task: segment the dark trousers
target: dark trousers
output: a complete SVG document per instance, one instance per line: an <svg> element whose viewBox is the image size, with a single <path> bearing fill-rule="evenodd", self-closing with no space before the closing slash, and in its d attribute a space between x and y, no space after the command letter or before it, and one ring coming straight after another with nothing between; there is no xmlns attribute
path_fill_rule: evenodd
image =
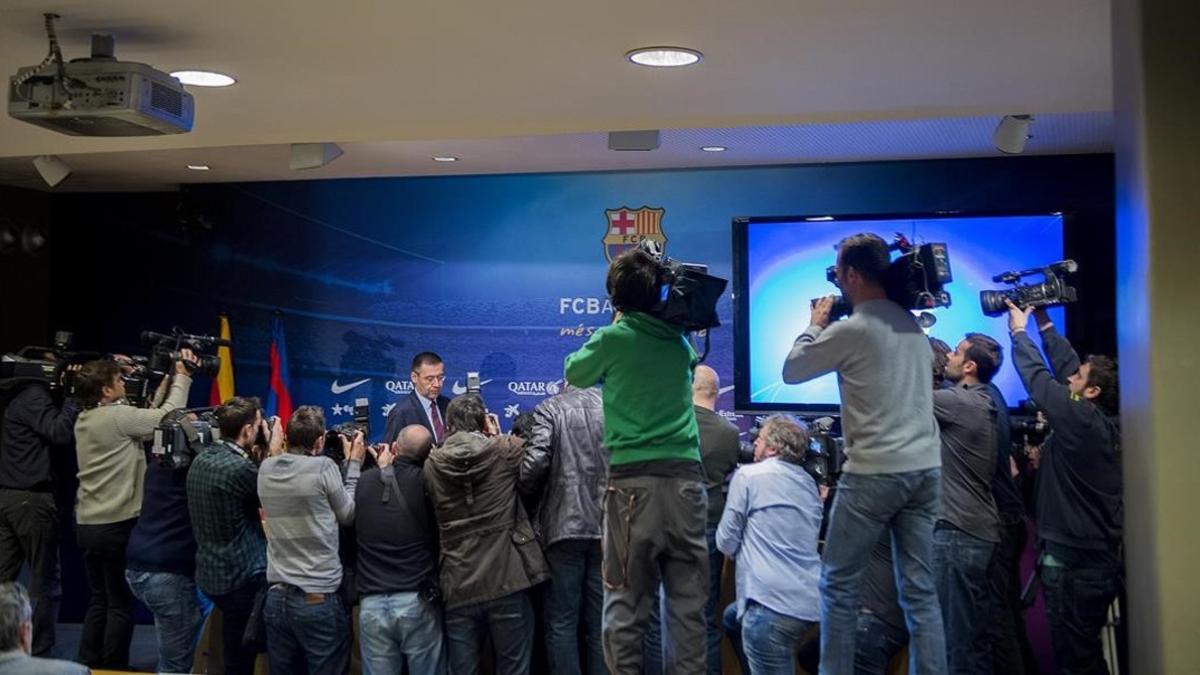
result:
<svg viewBox="0 0 1200 675"><path fill-rule="evenodd" d="M1107 613L1119 590L1120 569L1108 567L1061 567L1044 565L1039 569L1045 595L1047 615L1053 648L1060 668L1064 675L1106 675L1108 671L1103 655L1100 633L1107 620Z"/></svg>
<svg viewBox="0 0 1200 675"><path fill-rule="evenodd" d="M941 520L935 529L933 540L933 556L935 579L944 626L948 671L953 675L970 675L974 668L973 645L981 626L980 611L985 590L988 568L995 544L974 536Z"/></svg>
<svg viewBox="0 0 1200 675"><path fill-rule="evenodd" d="M706 672L707 637L704 622L704 607L708 597L708 550L705 542L707 499L704 483L697 479L647 476L611 477L605 498L604 549L603 572L605 585L604 640L605 658L610 671L617 675L638 675L642 669L643 641L660 578L666 595L665 610L668 631L663 641L671 643L675 657L665 665L665 672L694 674Z"/></svg>
<svg viewBox="0 0 1200 675"><path fill-rule="evenodd" d="M1024 613L1020 598L1022 586L1020 575L1020 559L1027 540L1027 528L1023 515L1018 514L1001 514L1001 541L997 544L990 564L981 613L982 630L978 631L975 651L977 655L975 675L1023 675L1027 672L1036 673L1038 668L1025 630Z"/></svg>
<svg viewBox="0 0 1200 675"><path fill-rule="evenodd" d="M133 628L132 613L134 598L125 578L126 550L136 518L116 523L96 525L79 524L76 528L77 542L83 554L90 594L88 606L81 632L78 661L91 667L121 670L129 669L129 651Z"/></svg>
<svg viewBox="0 0 1200 675"><path fill-rule="evenodd" d="M907 645L909 638L907 629L896 627L884 621L872 613L860 610L855 643L856 647L854 671L855 675L888 675L890 661Z"/></svg>
<svg viewBox="0 0 1200 675"><path fill-rule="evenodd" d="M270 672L291 675L341 675L349 669L351 635L349 616L337 593L308 593L297 587L287 584L273 584L268 592L263 614L267 629L267 646Z"/></svg>
<svg viewBox="0 0 1200 675"><path fill-rule="evenodd" d="M446 636L449 647L449 671L454 675L476 675L480 672L481 650L485 636L490 635L494 652L494 672L498 675L529 675L531 666L535 619L529 591L524 590L493 600L448 608L445 613Z"/></svg>
<svg viewBox="0 0 1200 675"><path fill-rule="evenodd" d="M602 550L599 540L567 540L555 543L546 549L545 554L551 576L549 583L545 588L544 605L545 636L549 670L553 673L565 675L607 675L601 640L603 589L601 574ZM580 661L580 638L582 634L587 667L583 667Z"/></svg>
<svg viewBox="0 0 1200 675"><path fill-rule="evenodd" d="M56 642L55 627L61 590L58 562L58 532L57 509L53 493L0 489L0 582L17 581L23 563L28 564L31 572L30 596L33 606L33 632L32 655L37 656L49 656Z"/></svg>
<svg viewBox="0 0 1200 675"><path fill-rule="evenodd" d="M708 597L705 607L705 614L707 645L707 654L706 658L708 675L721 675L721 631L718 625L721 619L718 618L721 588L721 576L724 559L724 555L717 549L715 538L716 526L708 526L706 534L706 541L708 549L709 574Z"/></svg>
<svg viewBox="0 0 1200 675"><path fill-rule="evenodd" d="M213 594L208 596L222 613L222 638L224 665L226 675L253 675L256 655L263 651L263 645L253 642L243 645L243 636L253 610L256 596L265 586L265 577L261 574L254 577L244 585L226 594Z"/></svg>

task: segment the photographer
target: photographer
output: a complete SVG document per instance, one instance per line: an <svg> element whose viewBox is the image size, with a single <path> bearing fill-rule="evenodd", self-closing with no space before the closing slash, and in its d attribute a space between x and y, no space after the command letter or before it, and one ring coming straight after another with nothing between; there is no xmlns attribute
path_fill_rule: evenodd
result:
<svg viewBox="0 0 1200 675"><path fill-rule="evenodd" d="M750 674L795 672L796 654L807 631L820 619L818 583L821 563L816 547L824 510L816 481L802 465L809 447L809 434L805 428L787 415L773 415L764 423L754 445L755 463L738 468L730 484L727 501L715 536L719 550L736 560L737 620L742 625L740 642Z"/></svg>
<svg viewBox="0 0 1200 675"><path fill-rule="evenodd" d="M486 635L491 634L496 675L528 674L531 662L535 623L529 589L549 578L547 566L527 515L518 502L516 488L525 442L510 435L500 435L494 417L489 415L479 395L466 394L453 399L446 410L446 441L432 451L424 466L424 483L434 506L441 542L440 589L445 602L446 637L449 647L449 670L456 675L472 675L479 672L481 648Z"/></svg>
<svg viewBox="0 0 1200 675"><path fill-rule="evenodd" d="M1040 554L1039 574L1044 587L1052 641L1057 660L1066 673L1107 673L1099 634L1121 583L1122 498L1120 436L1116 418L1119 396L1116 362L1105 356L1089 356L1082 364L1070 344L1057 332L1044 310L1021 309L1009 302L1009 328L1012 336L1014 364L1031 399L1046 415L1052 431L1042 446L1037 479L1036 523ZM1031 311L1036 321L1052 372L1026 331Z"/></svg>
<svg viewBox="0 0 1200 675"><path fill-rule="evenodd" d="M863 570L880 535L889 531L897 554L895 564L906 621L912 634L911 655L915 673L942 673L945 669L945 640L932 569L932 536L939 503L941 478L939 436L933 412L932 355L928 340L912 314L887 298L884 286L890 262L887 244L875 234L858 234L840 241L836 271L838 284L853 307L852 316L836 323L830 322L831 296L814 303L810 326L799 336L785 362L782 375L786 383L800 383L831 372L838 372L846 461L839 482L827 533L822 580L821 674L842 675L853 671L857 614Z"/></svg>
<svg viewBox="0 0 1200 675"><path fill-rule="evenodd" d="M604 641L606 662L612 672L621 675L641 672L643 657L642 642L660 578L666 592L670 621L668 634L677 648L675 663L668 665L668 672L699 673L706 671L706 636L704 609L708 596L707 499L699 449L699 435L691 394L691 371L698 360L681 327L647 314L659 301L659 263L643 250L633 249L621 254L609 268L606 285L615 312L613 324L597 330L582 348L565 358L565 379L572 385L585 389L603 381L604 443L610 455L610 476L606 495L602 570L605 584Z"/></svg>
<svg viewBox="0 0 1200 675"><path fill-rule="evenodd" d="M29 565L31 573L30 595L34 604L32 653L36 656L48 655L54 646L60 584L58 564L58 510L55 499L55 477L52 470L51 455L52 448L69 446L73 438L73 429L80 407L76 399L70 396L60 405L55 403L48 384L40 382L31 382L0 393L8 399L0 429L0 583L16 581L23 562Z"/></svg>
<svg viewBox="0 0 1200 675"><path fill-rule="evenodd" d="M258 466L266 454L277 455L283 451L284 435L278 418L273 418L269 427L262 415L258 398L232 397L215 411L222 440L211 445L193 461L186 482L188 506L196 542L196 583L222 612L222 644L226 675L250 675L254 670L255 656L262 648L257 639L243 640L258 594L265 592L266 544L259 513L260 504L257 492ZM256 445L256 440L266 440L266 446ZM256 639L258 631L251 630L251 637Z"/></svg>
<svg viewBox="0 0 1200 675"><path fill-rule="evenodd" d="M318 406L301 406L294 412L287 426L288 452L264 460L257 475L257 487L264 514L267 542L267 581L270 586L263 614L267 628L267 645L271 671L278 673L294 671L340 675L349 667L351 633L349 612L338 592L344 572L339 556L339 527L352 524L355 513L355 493L366 448L361 430L350 441L344 480L336 462L322 454L326 441L325 418Z"/></svg>
<svg viewBox="0 0 1200 675"><path fill-rule="evenodd" d="M138 409L125 403L125 386L120 365L114 360L89 361L78 371L76 391L84 408L75 424L79 484L76 507L77 541L83 552L90 593L89 604L82 630L78 660L92 667L128 669L129 646L133 631L132 614L133 597L125 579L127 543L142 506L146 457L142 443L170 410L185 406L191 383L188 366L198 362L190 350L184 348L174 366L174 373L163 380L155 400L165 399L158 408Z"/></svg>

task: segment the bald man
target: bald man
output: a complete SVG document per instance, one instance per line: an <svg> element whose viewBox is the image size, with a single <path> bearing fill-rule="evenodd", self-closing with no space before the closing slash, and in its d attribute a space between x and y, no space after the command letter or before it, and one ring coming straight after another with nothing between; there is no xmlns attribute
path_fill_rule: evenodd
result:
<svg viewBox="0 0 1200 675"><path fill-rule="evenodd" d="M403 672L402 663L412 675L445 675L448 665L445 651L440 607L429 599L428 592L436 585L437 526L422 478L422 467L433 445L433 435L424 425L414 424L402 427L393 446L378 453L379 467L362 473L356 496L356 533L358 549L358 587L362 595L360 607L360 642L363 670L365 674Z"/></svg>
<svg viewBox="0 0 1200 675"><path fill-rule="evenodd" d="M726 502L727 480L736 467L739 444L739 433L736 427L715 412L720 389L720 379L715 370L705 364L695 367L693 378L693 403L700 436L700 450L708 496L707 541L709 556L710 583L709 596L705 609L707 636L707 672L716 675L720 674L720 633L712 618L718 607L723 556L716 547L715 534Z"/></svg>

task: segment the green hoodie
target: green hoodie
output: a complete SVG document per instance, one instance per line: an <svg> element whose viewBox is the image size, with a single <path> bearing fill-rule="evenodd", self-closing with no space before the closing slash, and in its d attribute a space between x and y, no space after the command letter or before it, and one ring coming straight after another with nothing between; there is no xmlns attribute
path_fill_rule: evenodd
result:
<svg viewBox="0 0 1200 675"><path fill-rule="evenodd" d="M645 314L626 313L615 323L597 330L583 347L565 358L565 378L572 385L584 388L603 382L604 439L612 466L658 460L700 462L698 429L692 404L691 371L697 361L695 352L684 337L682 328Z"/></svg>

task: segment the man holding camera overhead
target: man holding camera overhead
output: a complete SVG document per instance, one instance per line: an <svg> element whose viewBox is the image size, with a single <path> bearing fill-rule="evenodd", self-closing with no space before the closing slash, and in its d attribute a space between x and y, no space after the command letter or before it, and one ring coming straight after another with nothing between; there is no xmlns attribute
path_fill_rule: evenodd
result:
<svg viewBox="0 0 1200 675"><path fill-rule="evenodd" d="M836 271L837 282L854 311L845 321L830 322L831 296L813 303L810 325L797 339L783 366L782 379L788 383L800 383L834 371L838 373L846 457L831 514L821 580L821 674L843 675L854 671L857 612L863 571L880 536L890 531L900 595L911 640L912 673L943 673L946 667L945 640L932 569L932 536L940 498L941 464L939 435L933 413L932 354L926 336L910 312L888 299L885 288L890 262L888 246L879 236L863 233L840 241Z"/></svg>
<svg viewBox="0 0 1200 675"><path fill-rule="evenodd" d="M141 510L146 462L142 442L159 424L167 412L185 405L191 384L190 368L199 363L190 349L182 349L174 363L174 372L163 379L155 398L160 407L141 409L126 404L122 366L113 360L95 360L83 365L77 377L76 392L84 408L75 425L79 485L76 504L77 540L83 552L90 593L89 604L82 629L78 661L93 667L128 669L133 623L133 598L125 578L127 543Z"/></svg>

